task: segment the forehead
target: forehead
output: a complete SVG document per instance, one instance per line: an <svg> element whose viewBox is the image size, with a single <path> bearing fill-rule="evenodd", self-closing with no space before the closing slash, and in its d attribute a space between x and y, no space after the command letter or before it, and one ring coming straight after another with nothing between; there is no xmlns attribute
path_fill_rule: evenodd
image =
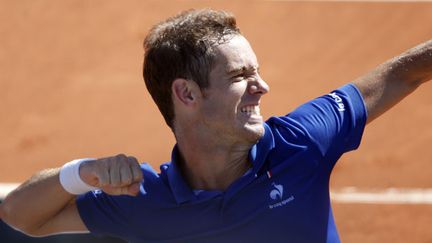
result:
<svg viewBox="0 0 432 243"><path fill-rule="evenodd" d="M240 35L236 35L228 41L215 47L216 59L215 65L213 71L228 73L238 70L255 68L258 67L258 62L255 54L247 39Z"/></svg>

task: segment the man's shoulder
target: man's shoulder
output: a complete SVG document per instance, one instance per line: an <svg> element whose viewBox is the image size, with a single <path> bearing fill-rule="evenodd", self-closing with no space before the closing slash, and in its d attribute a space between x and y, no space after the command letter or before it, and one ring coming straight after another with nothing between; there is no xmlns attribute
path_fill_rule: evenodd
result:
<svg viewBox="0 0 432 243"><path fill-rule="evenodd" d="M165 163L160 166L160 172L156 171L149 163L141 163L140 165L143 173L143 180L141 189L141 193L145 192L143 193L148 197L152 198L156 194L160 195L161 194L171 194L169 188L168 180L167 178L166 171L169 167L171 163Z"/></svg>
<svg viewBox="0 0 432 243"><path fill-rule="evenodd" d="M271 117L266 123L273 134L276 148L282 148L284 149L292 147L306 147L313 150L319 155L324 156L329 154L329 152L342 153L349 151L358 147L366 121L367 117L366 111L363 100L359 92L355 86L351 84L347 84L331 92L318 97L303 104L286 115L278 117Z"/></svg>
<svg viewBox="0 0 432 243"><path fill-rule="evenodd" d="M142 162L141 164L140 162L141 171L143 172L144 178L157 178L161 175L152 167L152 165L146 162Z"/></svg>

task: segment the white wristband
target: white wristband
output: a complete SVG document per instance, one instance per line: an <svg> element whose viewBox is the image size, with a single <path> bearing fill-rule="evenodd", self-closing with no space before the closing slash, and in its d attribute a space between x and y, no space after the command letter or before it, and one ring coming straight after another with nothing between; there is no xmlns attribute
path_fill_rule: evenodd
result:
<svg viewBox="0 0 432 243"><path fill-rule="evenodd" d="M79 159L71 161L63 165L60 171L59 176L60 182L63 188L68 192L72 194L77 195L85 193L89 191L95 190L99 188L97 188L89 185L82 180L79 174L79 170L81 163L95 159L84 158L86 159Z"/></svg>

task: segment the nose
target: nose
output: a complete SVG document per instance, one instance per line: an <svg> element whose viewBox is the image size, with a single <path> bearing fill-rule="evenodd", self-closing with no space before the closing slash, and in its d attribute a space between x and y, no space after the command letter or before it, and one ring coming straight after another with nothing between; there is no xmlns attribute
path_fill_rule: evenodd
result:
<svg viewBox="0 0 432 243"><path fill-rule="evenodd" d="M258 94L263 95L269 92L270 89L268 84L259 76L251 83L249 90L251 94Z"/></svg>

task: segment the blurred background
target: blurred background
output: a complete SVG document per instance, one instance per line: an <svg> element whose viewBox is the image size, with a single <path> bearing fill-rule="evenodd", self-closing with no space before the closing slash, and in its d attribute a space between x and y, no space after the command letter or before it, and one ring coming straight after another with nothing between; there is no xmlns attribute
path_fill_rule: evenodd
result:
<svg viewBox="0 0 432 243"><path fill-rule="evenodd" d="M432 37L432 2L300 2L278 1L159 1L69 0L61 1L27 0L14 1L0 0L0 183L21 183L38 170L59 166L72 159L86 157L103 157L123 153L135 156L157 168L159 164L169 160L174 138L147 92L142 77L143 39L152 25L182 10L207 7L234 12L242 32L251 43L259 59L262 75L271 87L271 92L262 99L261 111L266 117L285 114L304 102L328 92L360 76L386 60ZM352 187L363 189L412 188L432 188L432 82L425 85L367 128L360 149L345 155L338 163L333 172L331 183L333 189ZM333 202L333 208L342 242L432 242L432 204L367 204ZM31 240L0 223L0 242L99 242L119 242L113 239L92 238L86 235L62 236Z"/></svg>

